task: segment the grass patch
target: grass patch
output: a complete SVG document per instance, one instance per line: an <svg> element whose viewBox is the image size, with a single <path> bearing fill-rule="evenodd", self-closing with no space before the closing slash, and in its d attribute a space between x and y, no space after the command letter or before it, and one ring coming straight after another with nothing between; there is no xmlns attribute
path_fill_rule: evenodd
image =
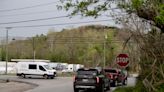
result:
<svg viewBox="0 0 164 92"><path fill-rule="evenodd" d="M125 88L121 87L123 88L120 87L115 90L113 91L116 92L133 92L134 87L123 87Z"/></svg>
<svg viewBox="0 0 164 92"><path fill-rule="evenodd" d="M113 91L116 92L148 92L148 91L144 86L142 83L142 81L138 81L135 87L120 87ZM163 84L158 87L157 88L157 92L164 92L164 84Z"/></svg>
<svg viewBox="0 0 164 92"><path fill-rule="evenodd" d="M158 87L158 91L156 92L164 92L164 84L163 84Z"/></svg>
<svg viewBox="0 0 164 92"><path fill-rule="evenodd" d="M117 88L114 92L147 92L142 83L142 81L138 81L135 87L121 87Z"/></svg>
<svg viewBox="0 0 164 92"><path fill-rule="evenodd" d="M76 74L72 72L68 72L66 73L57 73L57 76L60 77L72 77Z"/></svg>

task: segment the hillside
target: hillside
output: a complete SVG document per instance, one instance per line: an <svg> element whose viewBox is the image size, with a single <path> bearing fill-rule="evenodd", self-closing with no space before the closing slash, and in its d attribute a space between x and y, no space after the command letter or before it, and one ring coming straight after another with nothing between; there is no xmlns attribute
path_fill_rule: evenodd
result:
<svg viewBox="0 0 164 92"><path fill-rule="evenodd" d="M106 60L108 65L113 65L113 62L115 58L118 53L122 53L122 49L123 41L125 41L128 37L129 33L125 31L123 31L117 28L99 25L92 25L88 26L83 26L78 28L68 29L63 29L63 30L59 32L55 32L55 30L50 30L47 35L38 35L32 38L28 38L25 40L15 40L10 43L9 48L9 55L10 59L13 58L18 58L16 59L23 58L33 58L34 54L33 54L35 50L35 58L38 59L49 59L53 62L58 62L77 63L81 63L90 66L97 66L97 65L101 66L103 65L104 57L104 44L105 46L105 52ZM126 49L123 51L127 53Z"/></svg>

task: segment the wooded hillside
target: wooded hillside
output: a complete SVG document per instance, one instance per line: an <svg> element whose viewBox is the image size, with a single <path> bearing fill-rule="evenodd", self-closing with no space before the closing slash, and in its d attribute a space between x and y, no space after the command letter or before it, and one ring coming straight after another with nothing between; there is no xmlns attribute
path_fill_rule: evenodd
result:
<svg viewBox="0 0 164 92"><path fill-rule="evenodd" d="M9 45L9 58L12 59L14 58L19 59L24 59L22 58L30 59L34 57L34 50L35 52L35 58L38 59L49 59L53 62L60 62L75 63L79 63L84 64L90 66L101 66L103 65L104 57L104 53L105 53L106 61L106 65L115 65L114 61L116 56L120 53L132 53L128 51L130 50L124 49L123 51L123 43L127 40L130 35L131 34L127 32L114 27L103 26L99 25L92 25L88 26L83 26L78 28L68 29L64 29L60 32L56 32L56 30L50 29L47 35L38 35L32 38L28 38L25 40L20 40L14 39ZM5 50L2 50L3 54L5 54ZM2 55L4 60L4 55ZM105 48L105 52L104 51L104 46Z"/></svg>

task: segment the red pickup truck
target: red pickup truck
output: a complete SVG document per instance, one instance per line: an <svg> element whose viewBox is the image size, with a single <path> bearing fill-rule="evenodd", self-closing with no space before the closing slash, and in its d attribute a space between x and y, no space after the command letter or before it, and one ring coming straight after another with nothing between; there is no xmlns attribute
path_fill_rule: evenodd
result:
<svg viewBox="0 0 164 92"><path fill-rule="evenodd" d="M122 85L126 85L127 83L127 72L124 72L119 69L115 68L108 68L104 69L104 70L110 80L111 86L116 86L119 84L117 83L122 83Z"/></svg>

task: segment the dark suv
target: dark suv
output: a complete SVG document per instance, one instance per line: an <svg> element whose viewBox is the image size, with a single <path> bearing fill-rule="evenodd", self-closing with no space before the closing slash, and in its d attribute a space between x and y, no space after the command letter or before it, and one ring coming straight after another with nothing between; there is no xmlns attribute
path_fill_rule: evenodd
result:
<svg viewBox="0 0 164 92"><path fill-rule="evenodd" d="M116 86L119 84L117 83L122 83L122 85L126 85L127 83L127 74L126 74L119 69L113 68L108 68L103 70L105 70L105 72L110 80L110 82L112 86Z"/></svg>
<svg viewBox="0 0 164 92"><path fill-rule="evenodd" d="M91 89L97 92L104 92L105 89L108 90L110 89L110 86L109 79L105 74L103 70L104 69L95 69L91 68L89 69L78 69L76 76L74 78L74 84L73 82L74 88L74 92L79 92L79 90L84 90Z"/></svg>

